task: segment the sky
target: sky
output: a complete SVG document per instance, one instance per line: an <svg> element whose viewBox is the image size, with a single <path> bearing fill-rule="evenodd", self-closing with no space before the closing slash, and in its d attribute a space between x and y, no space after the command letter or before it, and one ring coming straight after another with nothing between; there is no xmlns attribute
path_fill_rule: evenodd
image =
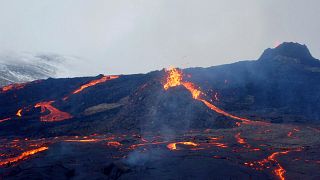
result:
<svg viewBox="0 0 320 180"><path fill-rule="evenodd" d="M279 42L290 41L306 44L309 48L314 57L320 58L320 25L319 0L188 0L30 0L26 1L18 0L0 0L0 52L54 53L74 57L70 66L76 66L80 75L144 73L170 66L184 67L205 67L236 62L240 60L246 60L257 59L266 48L275 46Z"/></svg>

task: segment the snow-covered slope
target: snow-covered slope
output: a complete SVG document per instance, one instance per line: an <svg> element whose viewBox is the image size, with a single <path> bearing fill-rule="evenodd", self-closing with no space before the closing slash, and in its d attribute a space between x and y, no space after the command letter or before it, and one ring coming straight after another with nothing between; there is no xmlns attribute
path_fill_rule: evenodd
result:
<svg viewBox="0 0 320 180"><path fill-rule="evenodd" d="M72 76L67 67L67 65L73 57L67 57L54 54L43 54L21 53L20 54L14 53L6 53L0 55L0 87L3 86L14 83L18 83L32 81L38 79L45 79L49 77L59 77Z"/></svg>

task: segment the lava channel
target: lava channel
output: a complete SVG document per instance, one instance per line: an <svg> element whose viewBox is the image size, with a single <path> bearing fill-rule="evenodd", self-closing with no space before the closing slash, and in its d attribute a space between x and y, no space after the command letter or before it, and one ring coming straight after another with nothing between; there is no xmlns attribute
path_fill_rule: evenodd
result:
<svg viewBox="0 0 320 180"><path fill-rule="evenodd" d="M112 76L103 76L102 78L95 80L93 80L88 83L83 85L79 88L72 92L72 94L76 94L79 93L85 89L89 87L94 86L98 84L103 83L109 80L111 80L119 78L119 76L114 75Z"/></svg>
<svg viewBox="0 0 320 180"><path fill-rule="evenodd" d="M43 102L37 103L34 107L36 108L41 107L41 113L45 113L48 109L49 113L50 114L44 115L43 114L40 118L41 121L46 122L51 122L60 121L68 119L71 119L72 117L73 116L66 112L63 112L59 110L53 106L52 107L52 103L55 101L50 101L48 102Z"/></svg>
<svg viewBox="0 0 320 180"><path fill-rule="evenodd" d="M48 147L44 146L45 147L42 147L35 149L24 152L20 155L16 157L8 158L9 159L0 160L0 166L3 166L8 165L12 163L18 162L18 161L27 159L29 156L30 158L30 156L43 151L48 150Z"/></svg>

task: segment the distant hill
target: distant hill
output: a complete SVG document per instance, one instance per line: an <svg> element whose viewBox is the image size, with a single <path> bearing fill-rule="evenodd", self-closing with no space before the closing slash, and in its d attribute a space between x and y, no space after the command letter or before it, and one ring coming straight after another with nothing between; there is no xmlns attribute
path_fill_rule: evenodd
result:
<svg viewBox="0 0 320 180"><path fill-rule="evenodd" d="M0 87L3 86L15 83L27 82L39 79L45 79L49 77L60 77L59 75L67 71L64 64L66 59L66 57L54 54L37 54L23 53L19 54L15 53L5 53L0 55Z"/></svg>

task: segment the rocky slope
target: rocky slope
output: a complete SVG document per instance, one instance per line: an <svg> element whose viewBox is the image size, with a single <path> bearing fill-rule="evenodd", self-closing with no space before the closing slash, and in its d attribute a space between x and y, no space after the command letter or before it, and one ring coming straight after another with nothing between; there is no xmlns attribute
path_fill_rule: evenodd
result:
<svg viewBox="0 0 320 180"><path fill-rule="evenodd" d="M247 61L207 68L174 69L151 72L147 74L121 75L55 79L39 80L28 83L6 86L0 90L0 179L31 179L36 177L40 179L253 179L320 179L319 170L320 156L318 152L320 141L319 115L319 84L320 80L319 61L311 56L306 46L293 43L285 43L274 49L267 49L257 61Z"/></svg>

